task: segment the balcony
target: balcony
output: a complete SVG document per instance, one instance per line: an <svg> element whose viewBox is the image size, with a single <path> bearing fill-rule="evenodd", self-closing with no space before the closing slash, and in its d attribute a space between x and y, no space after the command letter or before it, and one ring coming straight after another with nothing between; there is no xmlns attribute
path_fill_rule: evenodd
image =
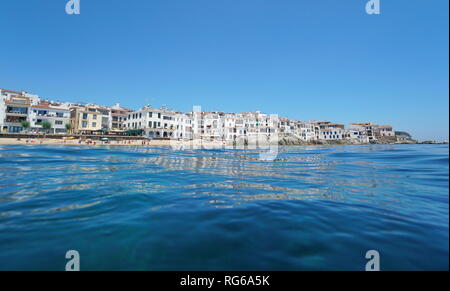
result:
<svg viewBox="0 0 450 291"><path fill-rule="evenodd" d="M26 121L26 118L6 118L5 120L4 118L4 123L7 124L20 125L22 121Z"/></svg>
<svg viewBox="0 0 450 291"><path fill-rule="evenodd" d="M28 114L28 112L20 111L7 110L6 112L5 112L7 116L27 116Z"/></svg>
<svg viewBox="0 0 450 291"><path fill-rule="evenodd" d="M47 114L36 114L36 117L43 117L58 118L69 118L69 116L59 115L61 114L54 114L51 113Z"/></svg>

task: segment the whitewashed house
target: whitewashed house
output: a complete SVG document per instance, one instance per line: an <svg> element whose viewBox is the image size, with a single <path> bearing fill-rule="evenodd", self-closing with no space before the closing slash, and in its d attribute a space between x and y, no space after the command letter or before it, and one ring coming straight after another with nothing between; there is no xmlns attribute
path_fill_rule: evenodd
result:
<svg viewBox="0 0 450 291"><path fill-rule="evenodd" d="M51 126L49 133L60 134L66 134L67 132L66 124L70 124L70 104L66 103L54 103L46 101L41 102L31 106L29 112L30 130L33 132L43 132L42 123L45 122L49 122Z"/></svg>
<svg viewBox="0 0 450 291"><path fill-rule="evenodd" d="M225 113L222 118L223 134L224 140L229 141L233 141L235 140L237 136L236 127L236 115L233 113Z"/></svg>
<svg viewBox="0 0 450 291"><path fill-rule="evenodd" d="M375 131L378 125L368 122L364 123L350 123L349 125L349 129L351 130L358 131L360 136L360 139L362 142L369 143L373 141L376 141Z"/></svg>
<svg viewBox="0 0 450 291"><path fill-rule="evenodd" d="M377 128L376 132L380 135L378 136L387 137L395 137L395 131L394 131L392 126L388 125L379 125Z"/></svg>
<svg viewBox="0 0 450 291"><path fill-rule="evenodd" d="M39 103L40 99L38 95L30 94L24 91L16 91L4 89L0 89L0 132L14 133L18 133L22 132L25 128L21 125L23 121L29 121L29 110L31 105Z"/></svg>
<svg viewBox="0 0 450 291"><path fill-rule="evenodd" d="M192 124L193 122L192 115L183 113L177 112L174 117L174 121L175 129L173 138L180 139L189 140L193 138Z"/></svg>
<svg viewBox="0 0 450 291"><path fill-rule="evenodd" d="M326 128L323 128L319 130L319 140L340 140L344 139L344 129L337 127L330 127Z"/></svg>
<svg viewBox="0 0 450 291"><path fill-rule="evenodd" d="M180 131L176 132L177 128L177 124L176 117L178 114L174 112L167 109L155 109L150 106L146 106L140 110L131 112L128 114L126 122L126 128L130 131L141 131L143 135L149 138L179 138ZM183 125L183 129L185 125L180 121L179 125Z"/></svg>

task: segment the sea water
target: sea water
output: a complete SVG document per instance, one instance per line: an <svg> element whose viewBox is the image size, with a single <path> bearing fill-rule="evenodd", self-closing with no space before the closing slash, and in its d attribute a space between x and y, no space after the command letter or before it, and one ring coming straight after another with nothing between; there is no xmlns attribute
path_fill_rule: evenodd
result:
<svg viewBox="0 0 450 291"><path fill-rule="evenodd" d="M64 270L67 261L65 253L75 249L80 255L80 270L364 270L367 260L364 256L368 250L376 250L380 256L381 270L448 270L449 218L449 145L362 145L281 147L275 161L260 160L257 150L233 149L199 150L174 150L170 147L102 146L0 146L0 270Z"/></svg>

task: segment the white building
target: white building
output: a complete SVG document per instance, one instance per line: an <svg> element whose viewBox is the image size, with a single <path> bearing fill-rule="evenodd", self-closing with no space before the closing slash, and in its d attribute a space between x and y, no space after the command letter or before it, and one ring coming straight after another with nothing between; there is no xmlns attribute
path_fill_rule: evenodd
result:
<svg viewBox="0 0 450 291"><path fill-rule="evenodd" d="M304 141L308 141L315 140L316 138L315 130L315 126L313 123L309 122L293 121L294 129L294 130L293 134L297 137Z"/></svg>
<svg viewBox="0 0 450 291"><path fill-rule="evenodd" d="M361 142L366 142L366 138L365 136L360 134L360 131L353 129L346 129L344 132L344 139L349 140L355 140Z"/></svg>
<svg viewBox="0 0 450 291"><path fill-rule="evenodd" d="M330 127L326 128L323 128L319 130L319 137L318 135L319 140L342 140L344 137L344 129L337 127Z"/></svg>
<svg viewBox="0 0 450 291"><path fill-rule="evenodd" d="M365 122L367 123L350 123L349 128L350 130L357 131L359 132L360 140L363 142L369 143L373 141L376 141L375 132L377 125L369 122Z"/></svg>
<svg viewBox="0 0 450 291"><path fill-rule="evenodd" d="M274 115L263 114L259 111L253 112L234 113L212 112L197 112L192 112L192 126L193 136L195 139L216 140L221 140L230 143L239 140L253 140L262 136L269 137L270 135L278 132L278 118Z"/></svg>
<svg viewBox="0 0 450 291"><path fill-rule="evenodd" d="M143 135L149 138L165 138L188 139L192 137L192 119L188 114L178 113L165 109L157 109L147 106L140 110L129 113L125 122L127 130L132 131L142 131L142 135Z"/></svg>
<svg viewBox="0 0 450 291"><path fill-rule="evenodd" d="M109 115L110 113L109 120L109 125L108 127L111 131L116 132L122 132L125 130L126 126L125 127L127 117L130 112L132 112L133 111L128 109L120 107L120 104L116 104L110 108Z"/></svg>
<svg viewBox="0 0 450 291"><path fill-rule="evenodd" d="M224 139L228 141L233 141L235 140L237 136L236 121L236 115L232 113L227 113L222 116L222 125L223 129L222 134Z"/></svg>
<svg viewBox="0 0 450 291"><path fill-rule="evenodd" d="M395 131L394 131L392 126L388 125L379 125L376 132L379 136L386 137L395 137Z"/></svg>
<svg viewBox="0 0 450 291"><path fill-rule="evenodd" d="M191 140L193 137L192 125L193 121L192 117L190 114L186 114L178 112L177 112L174 117L174 122L175 128L174 135L173 137L177 139L187 139Z"/></svg>
<svg viewBox="0 0 450 291"><path fill-rule="evenodd" d="M30 128L32 132L43 132L42 123L45 122L49 122L51 125L50 133L61 134L66 134L67 132L66 126L70 123L70 103L55 103L44 101L40 102L40 103L30 106L29 114Z"/></svg>
<svg viewBox="0 0 450 291"><path fill-rule="evenodd" d="M215 112L206 112L202 115L203 121L203 129L202 138L204 139L219 140L223 140L223 121L222 117L223 113Z"/></svg>
<svg viewBox="0 0 450 291"><path fill-rule="evenodd" d="M21 122L25 121L29 121L29 108L31 105L39 103L40 99L38 95L30 94L24 91L15 91L3 89L0 89L0 132L17 133L21 133L24 129Z"/></svg>
<svg viewBox="0 0 450 291"><path fill-rule="evenodd" d="M294 122L286 118L281 118L279 119L279 123L278 127L281 134L282 133L289 135L295 134L295 129Z"/></svg>

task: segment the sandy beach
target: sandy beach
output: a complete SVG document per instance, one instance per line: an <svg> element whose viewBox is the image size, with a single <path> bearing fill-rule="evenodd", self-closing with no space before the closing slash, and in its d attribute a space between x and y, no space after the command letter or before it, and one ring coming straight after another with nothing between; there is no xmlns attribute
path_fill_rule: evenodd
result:
<svg viewBox="0 0 450 291"><path fill-rule="evenodd" d="M111 146L109 145L118 146L162 146L185 147L193 146L194 147L220 147L224 146L224 143L216 141L208 141L196 140L190 141L168 140L111 140L107 142L96 140L65 139L39 138L0 138L0 145L76 145L99 146Z"/></svg>

